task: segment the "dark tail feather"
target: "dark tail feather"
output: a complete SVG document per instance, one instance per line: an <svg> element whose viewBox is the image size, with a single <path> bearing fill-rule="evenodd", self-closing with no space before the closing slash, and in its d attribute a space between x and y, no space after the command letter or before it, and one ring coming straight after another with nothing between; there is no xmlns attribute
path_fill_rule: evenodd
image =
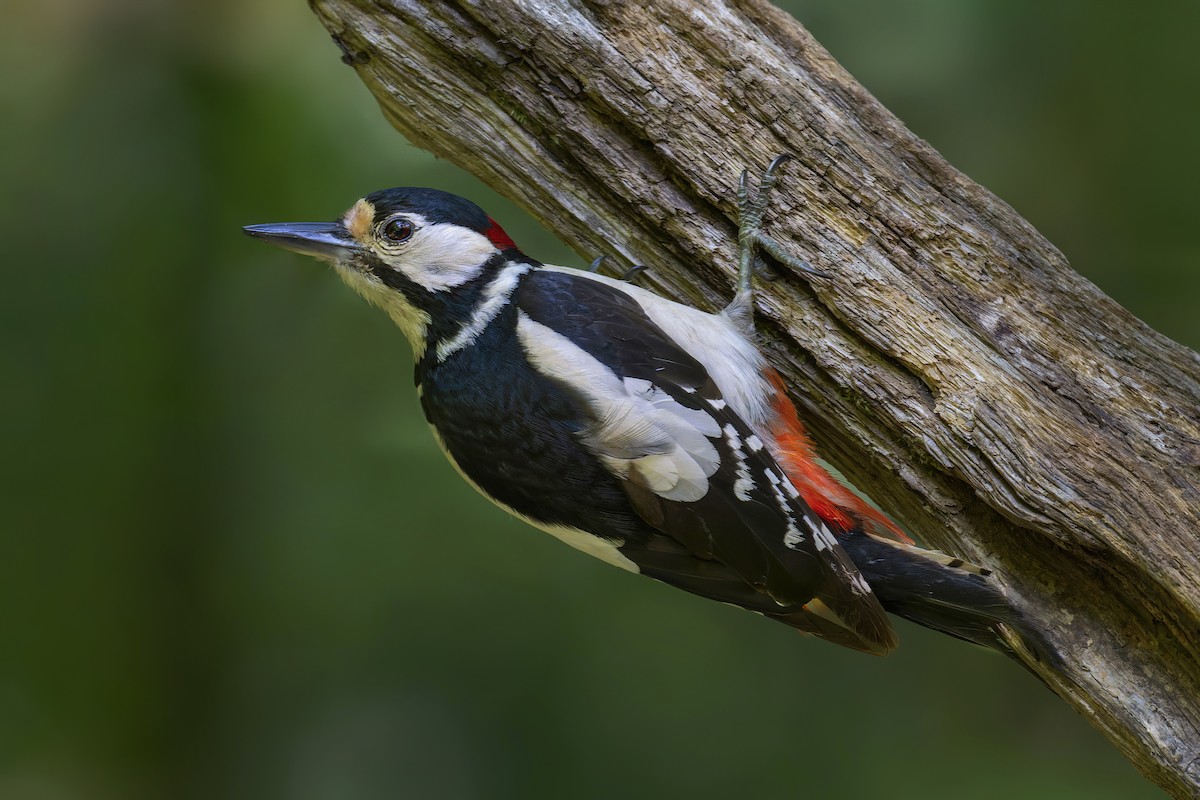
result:
<svg viewBox="0 0 1200 800"><path fill-rule="evenodd" d="M855 531L840 537L839 541L888 612L954 637L999 651L1025 665L1001 633L1001 625L1018 633L1026 649L1040 661L1054 663L1060 659L1039 628L1013 607L998 586L989 579L990 571L961 560Z"/></svg>

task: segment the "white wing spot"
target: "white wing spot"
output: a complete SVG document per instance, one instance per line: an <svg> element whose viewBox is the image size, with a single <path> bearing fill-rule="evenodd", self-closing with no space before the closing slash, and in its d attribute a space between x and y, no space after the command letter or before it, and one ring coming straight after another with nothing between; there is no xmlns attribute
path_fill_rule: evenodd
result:
<svg viewBox="0 0 1200 800"><path fill-rule="evenodd" d="M765 472L771 485L772 492L780 509L790 517L794 512L789 503L781 488L783 482L779 476L772 470L768 469Z"/></svg>
<svg viewBox="0 0 1200 800"><path fill-rule="evenodd" d="M722 399L718 398L708 400L709 405L715 409L719 411L727 407L727 403Z"/></svg>
<svg viewBox="0 0 1200 800"><path fill-rule="evenodd" d="M750 448L751 452L757 453L763 449L764 445L761 439L756 435L753 434L746 438L746 445Z"/></svg>
<svg viewBox="0 0 1200 800"><path fill-rule="evenodd" d="M816 545L818 550L831 550L835 547L837 543L836 539L833 535L823 523L814 527Z"/></svg>
<svg viewBox="0 0 1200 800"><path fill-rule="evenodd" d="M872 594L872 589L860 572L853 570L849 576L849 581L852 591L862 595L868 595Z"/></svg>
<svg viewBox="0 0 1200 800"><path fill-rule="evenodd" d="M735 468L736 477L733 487L734 494L741 501L748 502L752 499L750 493L756 487L746 460L746 455L741 446L741 440L735 427L731 424L726 424L723 429L726 440L730 447L737 462Z"/></svg>
<svg viewBox="0 0 1200 800"><path fill-rule="evenodd" d="M727 440L734 449L741 450L741 440L735 427L731 424L727 424L722 428Z"/></svg>
<svg viewBox="0 0 1200 800"><path fill-rule="evenodd" d="M797 515L784 493L784 487L791 487L790 482L783 479L773 470L767 469L765 473L771 485L772 492L780 508L787 517L788 521L784 537L784 545L796 550L800 544L807 540L807 536L796 525ZM808 517L803 517L804 524L811 529L812 525ZM820 541L817 548L820 549Z"/></svg>

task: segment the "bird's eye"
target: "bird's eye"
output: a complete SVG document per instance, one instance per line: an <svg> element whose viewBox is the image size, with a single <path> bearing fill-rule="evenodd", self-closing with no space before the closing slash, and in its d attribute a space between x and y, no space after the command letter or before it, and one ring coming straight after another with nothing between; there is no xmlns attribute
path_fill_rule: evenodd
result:
<svg viewBox="0 0 1200 800"><path fill-rule="evenodd" d="M407 240L413 235L413 227L412 223L405 219L397 217L387 221L383 226L382 231L383 235L390 241L399 243Z"/></svg>

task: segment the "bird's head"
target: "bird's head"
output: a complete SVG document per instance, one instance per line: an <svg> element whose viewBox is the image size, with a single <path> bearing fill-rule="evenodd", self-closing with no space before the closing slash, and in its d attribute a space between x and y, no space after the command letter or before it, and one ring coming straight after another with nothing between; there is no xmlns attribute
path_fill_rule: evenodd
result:
<svg viewBox="0 0 1200 800"><path fill-rule="evenodd" d="M385 310L404 332L418 352L423 352L427 344L453 334L476 304L481 294L512 257L523 258L502 228L474 203L461 197L435 189L405 187L377 191L357 201L338 221L323 223L280 223L245 226L245 233L281 247L332 263L343 280L367 299Z"/></svg>

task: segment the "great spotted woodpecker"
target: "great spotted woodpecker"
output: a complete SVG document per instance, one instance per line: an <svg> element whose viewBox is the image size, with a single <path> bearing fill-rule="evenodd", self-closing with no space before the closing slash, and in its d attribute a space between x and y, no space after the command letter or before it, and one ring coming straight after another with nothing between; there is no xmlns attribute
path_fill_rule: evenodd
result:
<svg viewBox="0 0 1200 800"><path fill-rule="evenodd" d="M467 481L502 509L595 557L698 595L752 610L808 633L867 653L886 654L897 644L885 610L963 639L1010 652L1001 630L1020 621L985 569L918 547L893 523L836 480L821 465L780 379L754 344L752 274L760 248L796 270L815 272L762 232L762 218L782 156L767 169L754 193L740 180L739 282L734 300L715 315L667 300L634 285L589 272L545 265L523 254L491 217L467 199L429 188L393 188L360 198L338 222L253 225L244 230L253 237L330 262L344 281L391 317L414 347L416 386L426 418L447 457Z"/></svg>

